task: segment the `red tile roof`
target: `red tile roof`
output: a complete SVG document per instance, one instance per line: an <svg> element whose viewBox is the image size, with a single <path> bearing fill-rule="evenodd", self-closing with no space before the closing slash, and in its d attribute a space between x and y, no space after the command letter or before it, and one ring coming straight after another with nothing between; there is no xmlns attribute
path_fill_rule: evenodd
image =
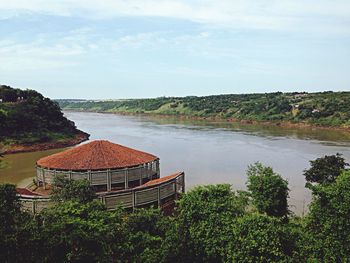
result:
<svg viewBox="0 0 350 263"><path fill-rule="evenodd" d="M159 159L156 156L107 141L102 140L98 140L69 149L65 151L42 158L36 162L39 167L64 170L73 170L77 171L82 170L93 170L114 169L130 167L139 165Z"/></svg>
<svg viewBox="0 0 350 263"><path fill-rule="evenodd" d="M178 172L161 178L160 178L149 181L146 183L140 186L139 187L139 188L147 186L150 186L162 183L168 181L177 177L182 174L184 173L182 172Z"/></svg>
<svg viewBox="0 0 350 263"><path fill-rule="evenodd" d="M29 190L30 189L22 188L16 188L17 195L18 194L23 195L36 196L40 196L40 194L38 194Z"/></svg>

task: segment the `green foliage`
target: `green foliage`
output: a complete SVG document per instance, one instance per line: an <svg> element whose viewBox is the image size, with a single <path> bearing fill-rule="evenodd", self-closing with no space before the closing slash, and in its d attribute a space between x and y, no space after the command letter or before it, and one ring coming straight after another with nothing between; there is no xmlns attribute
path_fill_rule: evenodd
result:
<svg viewBox="0 0 350 263"><path fill-rule="evenodd" d="M33 262L35 257L36 249L36 239L34 234L35 224L30 215L20 210L20 204L16 193L15 186L10 184L0 185L0 254L1 262Z"/></svg>
<svg viewBox="0 0 350 263"><path fill-rule="evenodd" d="M0 141L8 141L12 143L18 143L23 144L37 142L43 142L55 140L58 135L65 139L70 138L77 134L78 132L73 122L64 117L57 103L52 101L49 99L44 97L39 93L33 90L22 90L16 89L6 86L0 86L0 99L4 100L0 104Z"/></svg>
<svg viewBox="0 0 350 263"><path fill-rule="evenodd" d="M232 237L231 233L232 225L235 219L245 213L247 200L243 194L239 194L231 191L230 185L219 185L199 186L190 191L180 200L177 221L178 225L176 231L180 232L180 238L176 241L179 255L177 256L180 262L217 262L223 260L227 246Z"/></svg>
<svg viewBox="0 0 350 263"><path fill-rule="evenodd" d="M167 230L169 220L161 214L160 209L140 209L131 214L127 214L120 208L113 212L107 211L104 205L98 201L94 201L83 204L76 201L69 201L46 210L40 215L40 220L43 224L40 230L40 234L43 244L42 253L45 255L44 262L50 262L54 259L58 262L158 262L162 254L162 245L165 234Z"/></svg>
<svg viewBox="0 0 350 263"><path fill-rule="evenodd" d="M309 185L314 194L309 213L305 218L298 218L289 214L286 202L288 195L288 186L286 181L273 172L272 168L256 163L248 168L248 192L234 192L228 184L199 186L187 192L178 203L174 215L166 218L158 208L138 209L131 213L118 207L113 211L108 211L103 203L93 198L86 182L81 180L80 185L58 177L55 184L68 190L55 192L57 199L65 202L58 202L52 207L45 209L34 217L20 210L20 204L13 185L0 185L0 254L1 262L224 262L346 262L350 260L350 170L345 170L332 183ZM250 200L257 209L252 208Z"/></svg>
<svg viewBox="0 0 350 263"><path fill-rule="evenodd" d="M201 117L234 118L239 119L263 121L282 121L303 122L326 126L342 126L349 127L350 121L350 92L295 93L291 93L273 92L275 93L253 94L238 94L218 95L199 97L194 96L182 97L164 97L152 99L138 99L107 101L82 101L58 100L61 107L67 109L88 111L134 113L151 113L173 115L183 115Z"/></svg>
<svg viewBox="0 0 350 263"><path fill-rule="evenodd" d="M286 224L277 218L261 214L252 213L237 219L233 228L233 238L230 245L228 262L283 262L292 261L293 253L296 247L295 243L296 237L289 230Z"/></svg>
<svg viewBox="0 0 350 263"><path fill-rule="evenodd" d="M289 195L288 182L281 177L280 175L275 173L271 167L265 167L260 163L256 163L248 167L247 174L248 178L247 187L252 200L253 205L255 206L260 213L266 213L267 215L279 217L285 217L289 214L288 205L288 199L287 201Z"/></svg>
<svg viewBox="0 0 350 263"><path fill-rule="evenodd" d="M306 219L306 225L305 230L307 234L307 237L304 243L308 256L318 261L329 262L344 262L345 259L350 260L350 171L344 171L336 180L335 182L328 184L321 184L312 186L313 196L313 200L310 206L309 214Z"/></svg>
<svg viewBox="0 0 350 263"><path fill-rule="evenodd" d="M121 255L117 254L125 243L127 232L126 234L123 219L123 213L119 210L112 212L107 211L104 205L98 201L94 201L86 203L81 203L77 201L68 201L48 209L41 214L39 220L43 223L40 230L41 246L41 262L115 262Z"/></svg>
<svg viewBox="0 0 350 263"><path fill-rule="evenodd" d="M163 253L162 246L166 234L168 230L170 219L166 217L164 217L159 209L150 208L148 209L138 209L133 213L128 216L126 220L126 225L128 236L128 243L130 248L129 255L127 255L128 260L135 262L157 262L160 260Z"/></svg>
<svg viewBox="0 0 350 263"><path fill-rule="evenodd" d="M334 182L336 179L346 167L348 165L345 161L341 154L337 153L336 155L325 156L321 158L317 158L316 160L310 161L311 166L312 167L304 171L305 180L309 182L314 182L322 184Z"/></svg>
<svg viewBox="0 0 350 263"><path fill-rule="evenodd" d="M55 176L54 179L52 195L52 199L57 202L73 200L78 201L82 203L86 203L92 201L96 196L95 192L91 186L88 180L70 180L62 176Z"/></svg>
<svg viewBox="0 0 350 263"><path fill-rule="evenodd" d="M11 225L13 218L14 220L14 215L20 211L20 206L17 195L16 194L15 186L10 184L3 184L1 185L0 186L0 208L1 222L3 227L6 227L6 225Z"/></svg>

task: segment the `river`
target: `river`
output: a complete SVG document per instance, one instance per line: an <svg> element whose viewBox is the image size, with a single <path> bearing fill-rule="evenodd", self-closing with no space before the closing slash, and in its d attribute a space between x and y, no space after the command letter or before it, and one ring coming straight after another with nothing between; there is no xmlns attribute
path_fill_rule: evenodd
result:
<svg viewBox="0 0 350 263"><path fill-rule="evenodd" d="M135 116L124 116L109 114L70 112L65 112L66 116L75 122L78 128L91 134L91 140L104 139L154 154L160 158L162 176L181 170L185 171L187 190L197 185L203 184L230 183L234 189L245 189L246 171L248 165L258 161L270 166L288 180L290 190L290 209L300 215L306 210L311 198L310 193L304 186L305 182L303 174L303 170L309 167L309 161L327 154L342 153L346 159L350 162L350 133L320 129L311 129L285 128L273 126L241 124L225 122L219 122L200 120L182 120L174 118ZM6 182L15 183L22 186L30 182L35 174L35 161L39 158L62 150L52 150L41 152L16 154L4 156L8 166L0 171L0 182Z"/></svg>

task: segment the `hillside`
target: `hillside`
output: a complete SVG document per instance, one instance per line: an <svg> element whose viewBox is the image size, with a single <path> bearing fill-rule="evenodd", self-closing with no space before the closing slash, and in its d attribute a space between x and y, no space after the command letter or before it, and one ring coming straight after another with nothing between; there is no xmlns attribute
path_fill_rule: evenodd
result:
<svg viewBox="0 0 350 263"><path fill-rule="evenodd" d="M57 103L45 97L39 93L33 90L25 90L15 89L8 86L0 85L0 146L7 152L25 151L28 150L45 149L66 146L77 143L88 138L88 135L77 129L73 122L64 117Z"/></svg>
<svg viewBox="0 0 350 263"><path fill-rule="evenodd" d="M150 99L137 99L106 101L82 101L62 100L58 101L62 109L69 110L89 111L123 113L139 113L154 114L187 116L191 117L218 118L236 120L261 121L276 122L305 123L313 125L317 125L350 128L350 92L294 93L287 93L275 92L277 93L217 95L198 97L194 96L184 97L165 97Z"/></svg>

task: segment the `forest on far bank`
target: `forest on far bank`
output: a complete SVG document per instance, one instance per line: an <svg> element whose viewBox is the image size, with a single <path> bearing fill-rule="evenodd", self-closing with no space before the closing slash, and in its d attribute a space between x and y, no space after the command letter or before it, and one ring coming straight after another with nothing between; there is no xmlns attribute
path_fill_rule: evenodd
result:
<svg viewBox="0 0 350 263"><path fill-rule="evenodd" d="M197 97L198 96L176 97L164 97L144 99L108 100L103 101L91 100L57 100L62 109L69 110L123 113L144 113L170 115L180 115L196 117L210 117L226 119L251 120L256 121L286 121L298 123L302 122L317 125L339 127L350 127L350 92L329 92L308 93L304 92L285 93L279 92L255 94L239 94L217 95Z"/></svg>

